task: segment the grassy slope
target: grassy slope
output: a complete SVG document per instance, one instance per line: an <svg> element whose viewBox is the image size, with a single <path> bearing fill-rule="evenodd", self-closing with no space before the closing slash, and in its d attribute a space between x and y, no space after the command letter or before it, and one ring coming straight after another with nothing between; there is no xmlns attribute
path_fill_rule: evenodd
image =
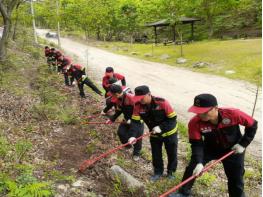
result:
<svg viewBox="0 0 263 197"><path fill-rule="evenodd" d="M261 74L262 70L261 67L262 63L261 50L261 39L250 39L246 40L232 40L220 41L216 40L196 42L184 45L183 48L184 57L189 61L185 64L176 64L176 59L180 57L180 45L174 45L164 46L160 44L158 46L154 46L151 44L134 44L131 46L127 43L113 42L99 43L97 46L119 54L127 55L136 57L151 61L165 63L174 66L184 67L194 71L214 74L234 79L239 79L255 83L261 83ZM203 68L193 68L192 65L197 62L206 62L210 64L210 66ZM166 60L161 60L160 58L162 54L167 54L171 57ZM228 70L234 70L235 74L224 74ZM145 57L145 54L152 54L153 50L153 56ZM131 52L136 52L138 55L132 55Z"/></svg>

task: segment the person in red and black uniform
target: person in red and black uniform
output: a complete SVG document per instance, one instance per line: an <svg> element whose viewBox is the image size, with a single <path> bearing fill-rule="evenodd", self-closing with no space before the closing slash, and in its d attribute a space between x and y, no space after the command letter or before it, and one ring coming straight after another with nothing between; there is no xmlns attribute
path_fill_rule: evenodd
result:
<svg viewBox="0 0 263 197"><path fill-rule="evenodd" d="M168 157L167 176L170 179L174 179L175 177L173 173L176 171L177 165L177 146L178 142L177 135L177 117L175 112L167 100L159 97L152 96L148 86L143 85L135 88L135 95L134 99L135 105L133 112L131 126L131 133L136 133L141 119L145 122L149 129L152 133L150 137L151 148L152 152L152 159L154 170L154 174L151 178L152 181L156 181L161 178L163 174L164 168L162 156L162 147L164 143L166 151ZM129 141L135 140L134 138L130 138Z"/></svg>
<svg viewBox="0 0 263 197"><path fill-rule="evenodd" d="M45 46L44 51L46 59L47 58L49 53L50 53L50 49L49 46Z"/></svg>
<svg viewBox="0 0 263 197"><path fill-rule="evenodd" d="M56 71L58 72L62 72L62 68L61 65L58 64L59 60L59 58L63 56L62 52L58 50L54 49L56 48L51 48L50 53L50 59L51 59L53 63L52 65L54 65Z"/></svg>
<svg viewBox="0 0 263 197"><path fill-rule="evenodd" d="M62 72L64 75L65 85L67 86L71 86L74 80L74 78L72 77L69 78L69 73L68 71L72 62L70 58L63 55L59 57L58 58L57 64L62 68Z"/></svg>
<svg viewBox="0 0 263 197"><path fill-rule="evenodd" d="M53 48L50 49L47 45L45 48L45 56L47 59L47 63L49 67L50 70L52 70L56 69L56 61L54 57L54 51L51 49L55 49Z"/></svg>
<svg viewBox="0 0 263 197"><path fill-rule="evenodd" d="M106 115L108 111L112 109L115 105L114 100L116 100L116 98L112 97L112 95L111 91L108 91L106 94L106 100L105 104L106 102L106 107L102 110L101 115ZM118 82L119 81L115 78L111 78L110 77L109 82L111 88L111 85L116 84L114 85L119 85ZM123 91L126 93L130 93L130 94L132 93L131 89L125 86L121 86Z"/></svg>
<svg viewBox="0 0 263 197"><path fill-rule="evenodd" d="M104 76L102 81L102 85L105 90L105 99L108 91L109 91L110 85L109 81L112 77L113 78L117 79L117 81L121 80L121 85L124 86L126 86L126 81L124 76L120 74L116 73L114 73L114 69L111 67L107 67L105 72L105 76Z"/></svg>
<svg viewBox="0 0 263 197"><path fill-rule="evenodd" d="M79 64L71 64L69 71L68 69L68 74L72 76L77 81L79 90L80 92L80 96L83 98L85 98L84 88L84 84L90 87L93 91L102 96L102 94L101 92L87 76L85 71L85 67Z"/></svg>
<svg viewBox="0 0 263 197"><path fill-rule="evenodd" d="M123 88L122 86L113 84L110 88L110 91L112 95L112 99L111 99L114 104L116 111L115 109L115 114L109 118L106 122L108 124L112 124L122 113L124 117L124 118L123 122L119 125L117 133L122 144L124 144L128 142L128 141L133 135L129 132L130 128L131 118L133 113L133 109L134 105L133 98L134 95L126 92L130 89L128 88ZM134 160L137 161L139 160L140 152L142 148L142 140L139 140L134 144L133 157ZM144 127L143 123L140 122L136 128L137 128L136 133L133 134L136 138L140 137L143 133Z"/></svg>
<svg viewBox="0 0 263 197"><path fill-rule="evenodd" d="M232 150L236 153L232 155L222 160L224 170L228 180L228 192L230 197L244 197L244 184L243 180L244 170L244 153L245 149L253 139L256 133L257 127L257 121L250 116L238 109L230 108L217 108L217 98L210 94L200 94L194 98L194 104L188 111L198 114L190 120L188 125L189 141L191 145L192 153L191 160L184 173L183 180L184 180L193 175L200 175L203 169L205 164L212 160L217 160ZM192 187L194 183L194 179L181 188L178 193L170 195L172 197L182 197L189 196ZM240 131L239 125L245 126L245 132L243 136Z"/></svg>

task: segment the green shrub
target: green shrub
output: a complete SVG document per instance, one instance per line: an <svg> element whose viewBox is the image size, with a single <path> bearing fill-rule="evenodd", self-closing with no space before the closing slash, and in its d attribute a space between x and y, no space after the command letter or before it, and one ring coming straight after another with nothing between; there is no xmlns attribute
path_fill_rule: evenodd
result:
<svg viewBox="0 0 263 197"><path fill-rule="evenodd" d="M184 137L188 137L188 130L184 123L178 122L177 121L178 127L178 132Z"/></svg>
<svg viewBox="0 0 263 197"><path fill-rule="evenodd" d="M35 51L31 53L32 57L36 60L39 60L41 56L40 52L39 51Z"/></svg>
<svg viewBox="0 0 263 197"><path fill-rule="evenodd" d="M19 140L15 145L15 149L18 161L22 160L25 156L28 151L31 150L32 146L31 142L30 142L26 140Z"/></svg>
<svg viewBox="0 0 263 197"><path fill-rule="evenodd" d="M76 179L77 178L71 175L70 176L66 175L63 175L61 171L54 170L50 172L46 172L49 173L45 175L52 179L55 179L57 181L67 181L72 183L72 181L73 183Z"/></svg>
<svg viewBox="0 0 263 197"><path fill-rule="evenodd" d="M76 124L78 121L77 116L73 113L72 109L68 108L61 110L59 114L58 112L57 119L59 120L65 124L72 125L72 124Z"/></svg>
<svg viewBox="0 0 263 197"><path fill-rule="evenodd" d="M1 173L0 176L0 195L2 194L3 195L7 194L7 196L12 197L47 197L52 196L52 191L50 188L50 183L44 182L37 182L36 178L32 176L32 172L28 172L23 174L21 174L15 181L6 174Z"/></svg>
<svg viewBox="0 0 263 197"><path fill-rule="evenodd" d="M97 144L96 142L91 142L93 143L89 143L86 147L86 151L88 155L90 155L96 150Z"/></svg>
<svg viewBox="0 0 263 197"><path fill-rule="evenodd" d="M10 146L6 138L1 136L0 137L0 157L3 158L5 157L10 149Z"/></svg>
<svg viewBox="0 0 263 197"><path fill-rule="evenodd" d="M214 181L216 180L216 176L212 174L211 174L208 172L205 173L200 177L197 179L197 182L203 185L207 186L211 186Z"/></svg>

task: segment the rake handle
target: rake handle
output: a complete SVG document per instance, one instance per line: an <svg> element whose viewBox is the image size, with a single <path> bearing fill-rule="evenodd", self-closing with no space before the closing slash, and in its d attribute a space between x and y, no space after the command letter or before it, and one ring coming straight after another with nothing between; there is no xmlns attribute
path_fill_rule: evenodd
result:
<svg viewBox="0 0 263 197"><path fill-rule="evenodd" d="M116 148L111 149L95 158L94 159L86 160L80 165L79 170L82 172L86 170L86 168L87 168L91 165L105 157L125 147L126 146L130 145L130 143L128 142L126 143L121 145L116 147ZM136 139L136 143L139 139L140 140L145 137L150 135L151 133L152 132L148 132L143 135L137 138Z"/></svg>
<svg viewBox="0 0 263 197"><path fill-rule="evenodd" d="M104 124L111 125L106 123L107 122L83 122L80 124L96 124L94 125L99 124ZM122 123L122 121L115 121L117 122L113 122L112 124L117 123Z"/></svg>
<svg viewBox="0 0 263 197"><path fill-rule="evenodd" d="M176 186L172 188L163 194L158 197L165 197L172 193L176 191L181 187L192 180L198 177L203 175L203 173L207 172L209 169L218 163L234 153L233 149L232 151L231 151L223 156L219 159L213 162L206 167L202 170L201 175L193 175Z"/></svg>

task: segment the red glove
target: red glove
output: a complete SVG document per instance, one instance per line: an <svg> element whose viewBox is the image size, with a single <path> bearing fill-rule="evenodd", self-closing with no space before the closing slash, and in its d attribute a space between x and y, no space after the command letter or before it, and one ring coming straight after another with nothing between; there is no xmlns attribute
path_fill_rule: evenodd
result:
<svg viewBox="0 0 263 197"><path fill-rule="evenodd" d="M106 122L106 124L112 124L113 123L109 118Z"/></svg>

